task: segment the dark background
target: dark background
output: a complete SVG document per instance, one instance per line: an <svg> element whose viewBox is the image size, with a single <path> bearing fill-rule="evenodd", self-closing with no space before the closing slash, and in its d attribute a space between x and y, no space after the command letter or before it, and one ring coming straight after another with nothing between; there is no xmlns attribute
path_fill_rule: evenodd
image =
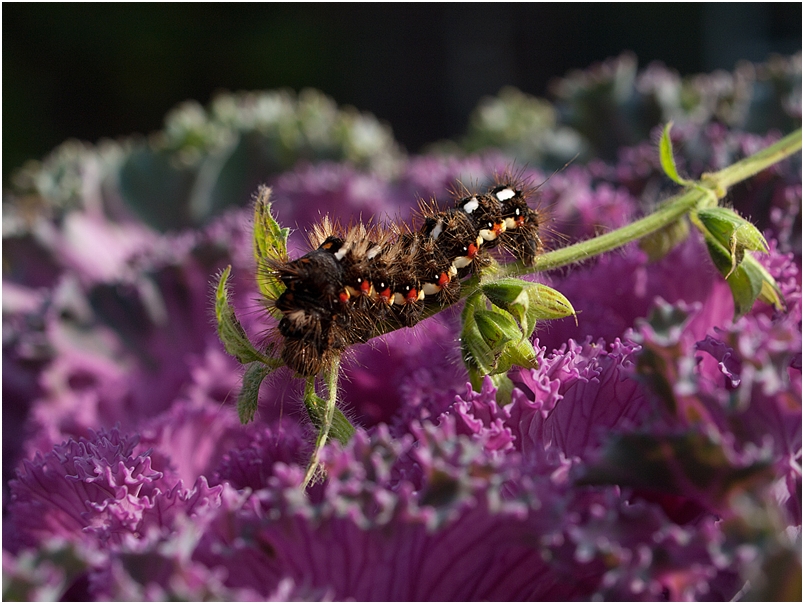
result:
<svg viewBox="0 0 804 604"><path fill-rule="evenodd" d="M163 115L176 104L190 98L206 104L215 91L316 87L343 104L351 104L390 123L398 140L411 152L427 143L463 133L470 112L482 96L495 94L508 83L535 95L546 96L550 79L631 49L642 67L657 59L684 75L722 68L731 70L739 59L764 61L771 52L788 54L801 50L801 3L671 4L272 4L4 4L3 10L3 179L26 159L40 157L71 136L89 141L161 129Z"/></svg>

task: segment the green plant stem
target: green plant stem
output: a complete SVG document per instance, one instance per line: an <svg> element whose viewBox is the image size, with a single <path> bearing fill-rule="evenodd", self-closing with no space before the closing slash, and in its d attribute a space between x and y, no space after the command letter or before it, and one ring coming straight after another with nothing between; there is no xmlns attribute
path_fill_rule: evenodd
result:
<svg viewBox="0 0 804 604"><path fill-rule="evenodd" d="M318 471L320 463L320 453L327 441L332 427L336 408L337 396L337 384L340 362L338 358L324 371L324 375L327 391L327 398L325 402L325 408L324 417L317 436L314 448L304 479L303 488L307 487L314 479ZM305 386L305 398L319 399L315 393L315 377L309 377Z"/></svg>
<svg viewBox="0 0 804 604"><path fill-rule="evenodd" d="M784 137L772 145L715 173L705 174L701 177L702 182L707 183L711 182L725 194L725 189L751 177L765 169L801 150L802 146L802 130L798 129ZM718 196L722 198L723 194Z"/></svg>
<svg viewBox="0 0 804 604"><path fill-rule="evenodd" d="M539 256L533 266L527 266L520 262L513 263L504 267L501 272L507 276L517 276L530 273L546 271L585 260L642 238L668 225L684 216L708 198L716 200L713 192L696 188L672 198L654 213L618 229L598 236Z"/></svg>
<svg viewBox="0 0 804 604"><path fill-rule="evenodd" d="M501 267L501 276L514 276L550 270L585 260L642 238L674 222L697 207L715 205L729 187L750 177L800 150L802 145L802 134L800 129L767 148L718 172L703 175L701 180L682 194L672 197L653 213L637 221L605 234L541 255L531 267L518 262Z"/></svg>

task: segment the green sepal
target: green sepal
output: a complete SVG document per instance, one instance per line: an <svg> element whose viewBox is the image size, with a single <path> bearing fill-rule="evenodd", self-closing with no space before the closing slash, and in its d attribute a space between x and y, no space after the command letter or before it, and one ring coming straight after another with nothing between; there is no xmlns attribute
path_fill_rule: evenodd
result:
<svg viewBox="0 0 804 604"><path fill-rule="evenodd" d="M244 375L241 390L238 396L236 406L239 419L242 424L247 424L253 421L258 405L259 390L264 378L270 373L271 368L259 362L249 364Z"/></svg>
<svg viewBox="0 0 804 604"><path fill-rule="evenodd" d="M334 365L326 370L324 374L328 389L328 400L321 397L316 393L316 381L314 377L306 377L303 399L303 403L313 426L319 431L319 437L325 436L317 440L317 447L323 446L329 438L334 438L343 444L347 443L356 431L354 427L345 416L337 407L336 402L337 383L339 360Z"/></svg>
<svg viewBox="0 0 804 604"><path fill-rule="evenodd" d="M663 258L679 244L686 240L689 235L689 221L685 218L681 218L654 232L646 236L639 240L639 247L648 254L648 258L650 262L655 262Z"/></svg>
<svg viewBox="0 0 804 604"><path fill-rule="evenodd" d="M486 343L494 350L500 349L512 340L521 339L522 335L522 331L510 314L503 311L479 309L475 311L475 319L480 333Z"/></svg>
<svg viewBox="0 0 804 604"><path fill-rule="evenodd" d="M313 390L305 393L303 401L311 422L316 429L321 430L326 420L326 413L327 401L317 395ZM356 430L340 409L336 407L333 414L332 424L329 431L329 437L337 440L343 444L348 443Z"/></svg>
<svg viewBox="0 0 804 604"><path fill-rule="evenodd" d="M697 225L705 229L705 233L711 236L728 251L731 257L731 267L729 274L742 262L746 250L767 253L769 249L767 242L762 234L753 224L739 216L736 212L728 208L718 207L702 209L696 212Z"/></svg>
<svg viewBox="0 0 804 604"><path fill-rule="evenodd" d="M482 286L482 290L492 303L510 313L518 322L521 327L522 338L530 338L539 320L557 319L576 315L575 311L568 299L559 292L545 285L512 278L506 278L487 283Z"/></svg>
<svg viewBox="0 0 804 604"><path fill-rule="evenodd" d="M691 181L681 178L678 172L674 158L672 144L670 137L670 131L674 122L668 122L662 132L659 145L659 150L660 162L663 170L668 177L679 185L688 185L693 183Z"/></svg>
<svg viewBox="0 0 804 604"><path fill-rule="evenodd" d="M244 365L252 362L259 361L274 369L280 362L259 352L250 342L229 301L228 280L231 270L231 266L227 266L220 274L216 290L215 307L218 335L223 344L226 351Z"/></svg>
<svg viewBox="0 0 804 604"><path fill-rule="evenodd" d="M535 367L534 361L536 354L532 345L511 314L493 305L491 311L486 308L486 300L478 292L468 299L463 312L463 328L461 336L462 353L473 388L479 391L484 376L503 374L515 365L526 367ZM506 384L498 379L497 387L505 390Z"/></svg>
<svg viewBox="0 0 804 604"><path fill-rule="evenodd" d="M750 255L745 255L741 262L735 266L731 265L733 257L730 252L711 236L706 236L705 240L711 257L716 267L725 278L734 298L735 313L734 318L736 319L750 311L755 301L759 298L772 305L779 311L785 310L785 304L781 293L773 277Z"/></svg>
<svg viewBox="0 0 804 604"><path fill-rule="evenodd" d="M495 399L498 405L503 406L510 404L512 402L512 398L514 387L513 381L508 377L506 373L489 376L496 389Z"/></svg>
<svg viewBox="0 0 804 604"><path fill-rule="evenodd" d="M513 365L524 367L533 367L533 361L536 355L534 348L510 314L494 306L492 310L478 310L474 315L481 335L490 346L495 356L495 362L494 367L490 374L506 373Z"/></svg>
<svg viewBox="0 0 804 604"><path fill-rule="evenodd" d="M746 255L741 265L743 267L756 278L761 279L761 287L759 295L759 299L768 304L772 305L777 310L781 312L786 310L786 305L782 294L775 280L761 264L752 255Z"/></svg>
<svg viewBox="0 0 804 604"><path fill-rule="evenodd" d="M283 292L285 288L282 283L271 277L269 270L271 262L281 262L287 260L287 245L290 229L281 227L271 214L271 205L270 201L271 189L265 186L260 186L255 200L253 230L253 251L257 266L257 272L256 279L259 290L268 300L276 300Z"/></svg>
<svg viewBox="0 0 804 604"><path fill-rule="evenodd" d="M475 390L479 391L484 376L490 374L494 368L496 360L491 347L485 340L482 335L475 319L475 312L485 308L485 301L479 292L470 296L465 303L462 315L461 347L463 359L469 373L470 381Z"/></svg>

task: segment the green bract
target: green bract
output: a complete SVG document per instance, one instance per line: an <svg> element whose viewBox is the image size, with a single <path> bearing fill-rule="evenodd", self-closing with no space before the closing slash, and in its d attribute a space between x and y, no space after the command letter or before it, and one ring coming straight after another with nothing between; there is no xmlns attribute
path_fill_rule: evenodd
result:
<svg viewBox="0 0 804 604"><path fill-rule="evenodd" d="M559 292L545 285L512 278L506 278L484 284L481 289L491 302L514 316L521 326L522 337L529 338L535 328L537 321L563 318L577 314L568 299Z"/></svg>
<svg viewBox="0 0 804 604"><path fill-rule="evenodd" d="M517 323L511 313L493 305L488 310L486 299L479 293L475 293L467 300L463 313L463 327L461 338L463 356L473 388L480 390L484 376L492 376L492 381L498 389L497 399L502 405L510 401L512 385L505 374L514 365L529 368L536 368L536 352L527 336ZM503 288L505 294L510 294L517 286Z"/></svg>
<svg viewBox="0 0 804 604"><path fill-rule="evenodd" d="M309 380L303 396L303 402L311 421L316 428L320 430L326 425L327 415L328 402L316 394L313 380ZM348 442L353 434L355 433L355 429L341 411L335 407L332 419L332 424L329 430L329 436L344 444Z"/></svg>
<svg viewBox="0 0 804 604"><path fill-rule="evenodd" d="M733 254L710 235L705 235L705 240L711 257L716 267L724 276L734 298L735 310L735 319L747 313L758 298L772 305L778 310L783 310L785 307L782 295L773 277L751 255L745 255L739 264L735 264Z"/></svg>
<svg viewBox="0 0 804 604"><path fill-rule="evenodd" d="M756 227L729 208L714 207L701 209L691 214L692 221L703 234L711 257L716 267L724 277L731 290L734 300L736 318L748 312L758 298L780 310L785 308L781 293L774 279L747 251L768 252L768 243Z"/></svg>
<svg viewBox="0 0 804 604"><path fill-rule="evenodd" d="M742 262L745 250L768 253L768 244L764 237L755 226L741 217L734 211L728 208L718 207L702 209L696 212L699 223L705 230L705 235L711 236L720 244L727 249L731 257L732 267L726 277Z"/></svg>

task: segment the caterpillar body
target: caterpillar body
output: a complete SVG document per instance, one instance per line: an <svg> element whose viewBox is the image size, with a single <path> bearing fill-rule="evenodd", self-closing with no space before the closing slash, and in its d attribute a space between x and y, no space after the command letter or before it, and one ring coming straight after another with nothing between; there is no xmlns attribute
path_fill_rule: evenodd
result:
<svg viewBox="0 0 804 604"><path fill-rule="evenodd" d="M529 265L543 249L539 233L542 215L527 204L534 191L508 174L495 179L495 183L484 193L474 193L462 186L453 191L454 207L442 210L433 202L420 202L418 216L413 227L402 224L389 226L356 224L344 227L325 219L310 234L312 250L296 260L271 262L269 268L271 275L286 287L276 300L267 301L282 314L277 329L282 337L281 359L301 376L314 376L349 345L367 341L383 328L411 327L421 319L426 303L433 302L445 307L460 298L461 279L490 263L489 250L501 246Z"/></svg>

